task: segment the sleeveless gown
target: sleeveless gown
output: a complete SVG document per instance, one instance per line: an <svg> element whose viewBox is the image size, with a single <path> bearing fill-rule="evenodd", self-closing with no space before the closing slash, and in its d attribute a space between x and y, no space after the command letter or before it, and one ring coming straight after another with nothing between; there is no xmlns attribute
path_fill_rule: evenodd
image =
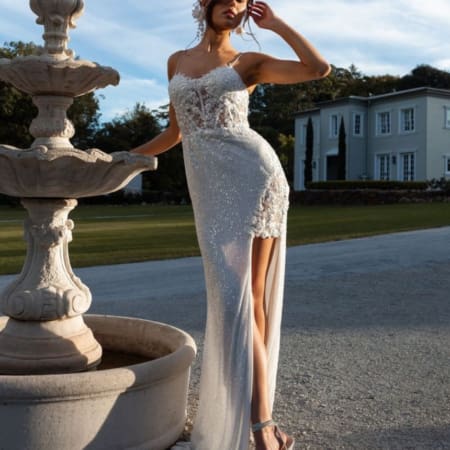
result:
<svg viewBox="0 0 450 450"><path fill-rule="evenodd" d="M251 270L252 242L254 237L277 237L267 276L265 306L268 317L268 376L271 406L273 404L278 360L284 279L286 238L286 224L289 188L278 157L267 141L249 127L248 116L249 93L238 72L230 65L217 67L199 78L193 78L178 72L170 79L169 92L183 138L183 154L189 190L194 212L197 236L203 260L207 297L207 318L201 376L199 406L190 443L178 448L189 448L197 450L247 450L249 444L253 370L253 343L252 274Z"/></svg>

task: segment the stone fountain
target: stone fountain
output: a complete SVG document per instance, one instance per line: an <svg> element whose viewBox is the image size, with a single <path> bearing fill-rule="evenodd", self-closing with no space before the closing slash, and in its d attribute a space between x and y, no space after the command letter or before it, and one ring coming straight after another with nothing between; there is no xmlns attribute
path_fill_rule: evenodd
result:
<svg viewBox="0 0 450 450"><path fill-rule="evenodd" d="M135 176L143 171L156 169L156 159L123 152L107 154L97 149L83 150L75 149L70 141L76 132L65 114L74 98L108 85L117 85L120 77L114 69L74 58L73 52L67 48L68 32L84 9L84 0L30 0L30 8L38 16L37 23L44 26L44 45L34 55L0 60L0 79L31 95L39 112L29 128L35 140L28 150L0 144L0 192L20 198L29 215L24 224L27 253L21 275L1 294L0 343L0 446L9 450L144 449L165 449L178 438L184 428L189 369L195 354L195 344L190 336L174 327L145 320L108 316L84 316L92 301L90 290L72 271L68 250L74 224L68 215L77 205L77 198L107 194L122 188ZM101 368L102 352L132 356L139 363Z"/></svg>

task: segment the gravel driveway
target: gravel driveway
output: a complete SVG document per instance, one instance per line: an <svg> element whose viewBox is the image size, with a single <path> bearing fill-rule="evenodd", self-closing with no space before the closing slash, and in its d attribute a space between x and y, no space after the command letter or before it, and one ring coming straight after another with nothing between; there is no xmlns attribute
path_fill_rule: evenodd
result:
<svg viewBox="0 0 450 450"><path fill-rule="evenodd" d="M295 247L288 250L285 304L278 389L274 416L282 426L297 438L297 450L353 449L358 450L385 449L393 450L450 449L450 227L344 241ZM75 271L93 291L94 302L90 312L134 316L170 323L189 332L199 344L202 340L205 316L203 274L199 257L174 260L81 269ZM190 399L190 417L195 410L199 371L198 359L193 369ZM0 276L0 289L13 278Z"/></svg>

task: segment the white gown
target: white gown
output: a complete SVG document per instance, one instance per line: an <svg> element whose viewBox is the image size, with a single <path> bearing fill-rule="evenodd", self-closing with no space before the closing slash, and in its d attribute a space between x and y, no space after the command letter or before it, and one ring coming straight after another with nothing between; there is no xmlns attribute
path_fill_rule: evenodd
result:
<svg viewBox="0 0 450 450"><path fill-rule="evenodd" d="M284 279L286 238L286 220L288 205L288 185L278 157L267 141L248 126L248 112L249 94L238 72L230 65L217 67L198 79L176 72L169 84L169 93L183 137L183 153L189 190L194 212L197 235L203 260L207 294L207 319L201 377L199 406L189 447L196 450L248 450L251 420L250 413L253 373L251 251L253 237L277 237L268 273L265 303L268 316L268 375L271 405L273 404L278 360Z"/></svg>

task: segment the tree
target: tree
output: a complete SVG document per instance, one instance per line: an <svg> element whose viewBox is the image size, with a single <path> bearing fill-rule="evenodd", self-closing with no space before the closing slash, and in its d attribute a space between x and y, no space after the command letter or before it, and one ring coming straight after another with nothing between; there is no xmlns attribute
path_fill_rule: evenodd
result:
<svg viewBox="0 0 450 450"><path fill-rule="evenodd" d="M131 111L127 111L122 115L115 118L109 122L104 123L97 131L94 138L94 143L96 147L107 153L119 151L125 151L137 146L149 140L161 131L160 125L150 110L144 105L137 103Z"/></svg>
<svg viewBox="0 0 450 450"><path fill-rule="evenodd" d="M158 156L158 171L146 174L147 182L147 189L163 192L175 193L180 201L189 199L189 194L188 190L181 144L179 144L172 149ZM160 107L158 110L153 110L152 114L163 129L169 125L169 104Z"/></svg>
<svg viewBox="0 0 450 450"><path fill-rule="evenodd" d="M293 164L295 148L295 137L292 135L287 135L280 133L278 137L278 144L277 149L279 158L288 180L293 180Z"/></svg>
<svg viewBox="0 0 450 450"><path fill-rule="evenodd" d="M129 150L140 145L154 137L161 132L168 117L168 106L163 107L158 111L151 111L144 105L137 103L133 109L105 124L97 132L94 142L95 146L108 153L112 152ZM158 171L144 172L144 189L149 191L174 192L187 199L187 186L181 149L180 145L175 148L158 156Z"/></svg>
<svg viewBox="0 0 450 450"><path fill-rule="evenodd" d="M346 133L345 129L344 120L342 116L341 119L338 140L338 180L346 180Z"/></svg>
<svg viewBox="0 0 450 450"><path fill-rule="evenodd" d="M93 146L94 137L99 127L99 119L100 115L99 110L99 104L98 99L92 92L83 96L75 98L74 102L67 112L67 116L72 122L75 128L75 136L70 140L75 147L82 149L86 149Z"/></svg>
<svg viewBox="0 0 450 450"><path fill-rule="evenodd" d="M33 141L33 137L29 133L28 129L31 122L37 114L37 109L33 104L30 96L20 92L7 83L0 81L0 143L26 148L30 146ZM36 47L33 43L11 42L0 48L0 58L12 58L18 56L23 56L32 54Z"/></svg>
<svg viewBox="0 0 450 450"><path fill-rule="evenodd" d="M312 170L313 154L314 135L313 124L311 117L308 118L306 133L306 146L304 168L304 182L305 188L308 188L308 185L312 182L313 178Z"/></svg>
<svg viewBox="0 0 450 450"><path fill-rule="evenodd" d="M445 89L450 89L450 73L446 71L440 70L428 65L419 65L411 71L411 73L401 78L398 84L399 91L419 87L429 87Z"/></svg>

